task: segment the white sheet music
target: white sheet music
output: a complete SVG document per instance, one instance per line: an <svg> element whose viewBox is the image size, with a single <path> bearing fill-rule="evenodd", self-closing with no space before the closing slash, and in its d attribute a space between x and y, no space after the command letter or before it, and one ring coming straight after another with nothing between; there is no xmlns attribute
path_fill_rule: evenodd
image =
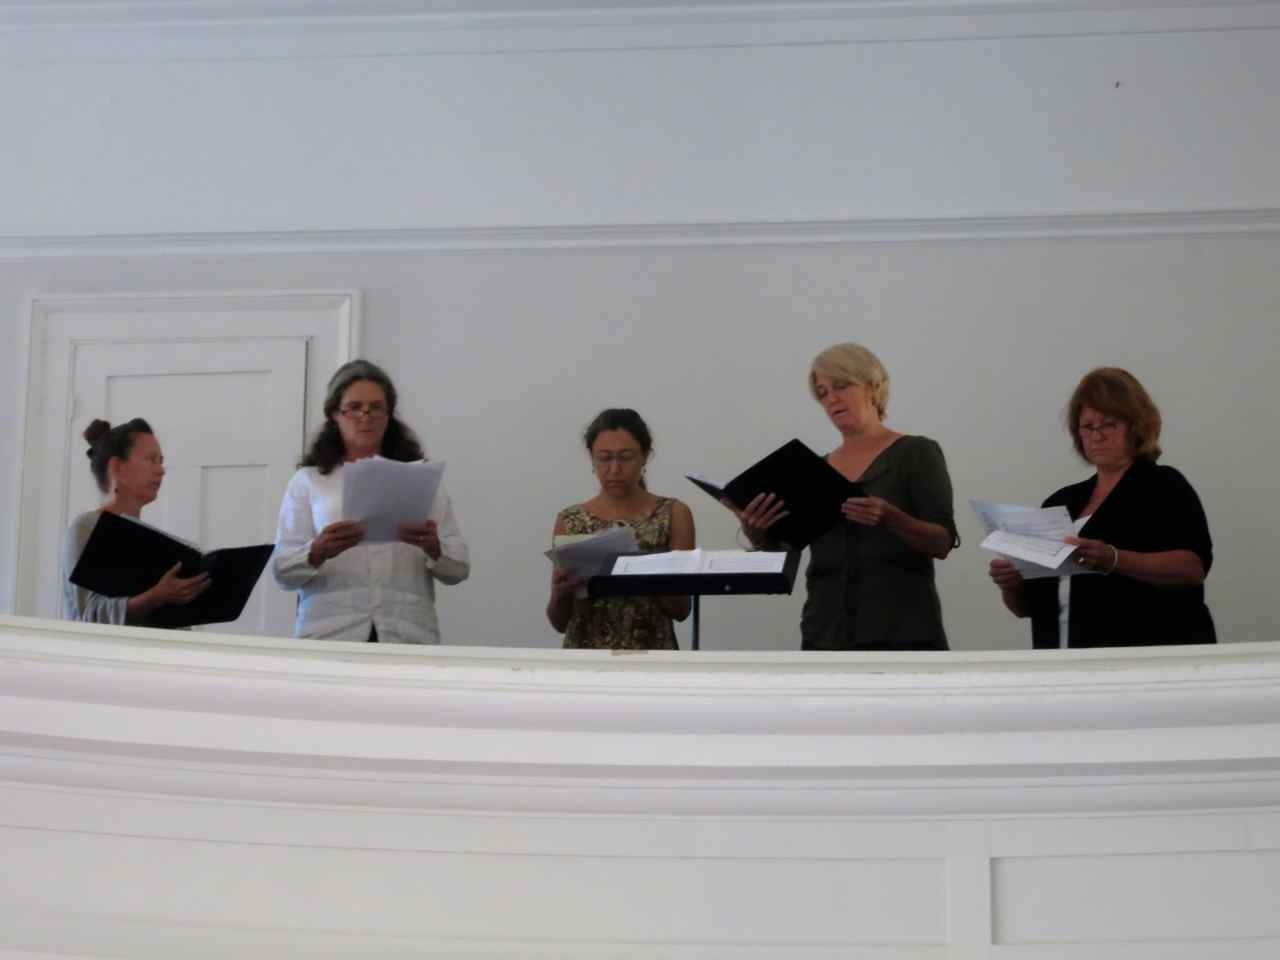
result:
<svg viewBox="0 0 1280 960"><path fill-rule="evenodd" d="M1058 541L997 530L990 533L980 544L982 548L1001 554L1011 559L1020 560L1056 572L1060 566L1076 549L1071 545Z"/></svg>
<svg viewBox="0 0 1280 960"><path fill-rule="evenodd" d="M606 558L621 553L628 553L640 550L632 527L623 525L612 527L594 534L586 535L559 535L554 538L554 547L543 554L557 567L571 569L583 580L599 573L602 564ZM587 590L585 584L574 593L579 598L587 597Z"/></svg>
<svg viewBox="0 0 1280 960"><path fill-rule="evenodd" d="M366 542L392 542L398 540L398 528L401 523L421 523L425 521L439 488L445 466L444 461L418 461L405 463L376 456L346 464L343 468L343 519L362 522L366 529L365 538Z"/></svg>
<svg viewBox="0 0 1280 960"><path fill-rule="evenodd" d="M618 557L612 569L612 575L684 574L696 572L701 558L701 550L695 549L688 551L673 551L635 556Z"/></svg>
<svg viewBox="0 0 1280 960"><path fill-rule="evenodd" d="M688 551L677 551L618 558L611 573L616 575L726 573L783 573L787 556L785 552L727 550L707 551L695 549Z"/></svg>
<svg viewBox="0 0 1280 960"><path fill-rule="evenodd" d="M705 551L702 564L703 571L711 573L783 573L788 554L784 551L759 551L721 550L723 551Z"/></svg>
<svg viewBox="0 0 1280 960"><path fill-rule="evenodd" d="M970 503L988 535L979 546L1008 557L1025 579L1066 576L1095 572L1086 569L1069 559L1076 549L1062 540L1076 531L1066 506L1038 508L972 499Z"/></svg>

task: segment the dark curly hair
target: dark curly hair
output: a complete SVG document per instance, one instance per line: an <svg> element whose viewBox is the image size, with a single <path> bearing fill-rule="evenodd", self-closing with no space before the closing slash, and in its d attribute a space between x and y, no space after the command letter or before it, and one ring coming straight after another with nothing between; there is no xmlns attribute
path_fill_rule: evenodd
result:
<svg viewBox="0 0 1280 960"><path fill-rule="evenodd" d="M107 420L94 419L83 432L82 436L89 446L86 452L92 474L101 492L105 494L109 492L108 463L114 456L127 461L138 434L154 434L148 422L140 418L135 418L113 428Z"/></svg>
<svg viewBox="0 0 1280 960"><path fill-rule="evenodd" d="M415 433L396 416L397 393L388 375L377 364L359 358L342 365L329 380L323 409L325 420L300 463L300 467L315 466L322 475L327 475L344 462L346 453L342 437L332 415L338 410L343 394L352 384L362 381L374 383L382 389L386 397L388 408L388 422L379 453L385 458L405 462L424 459L423 449Z"/></svg>

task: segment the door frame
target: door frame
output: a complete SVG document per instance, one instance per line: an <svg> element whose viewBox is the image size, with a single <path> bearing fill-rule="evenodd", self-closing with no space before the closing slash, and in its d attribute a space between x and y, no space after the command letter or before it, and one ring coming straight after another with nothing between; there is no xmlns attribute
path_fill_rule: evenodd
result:
<svg viewBox="0 0 1280 960"><path fill-rule="evenodd" d="M336 367L358 356L363 308L359 290L315 290L221 291L161 291L93 294L38 294L28 299L21 349L25 360L19 397L19 425L20 476L12 514L16 519L6 547L16 559L9 607L18 615L39 615L36 584L41 577L58 574L39 569L38 518L43 497L58 495L61 485L51 486L51 478L63 477L69 460L45 465L41 438L47 429L68 429L75 415L74 396L61 396L57 409L68 411L66 424L49 424L47 396L53 386L45 381L51 359L45 355L50 324L67 315L105 318L122 315L167 315L175 321L196 311L261 313L307 309L323 315L315 321L298 325L296 335L308 340L304 437L318 429L327 379ZM113 337L107 329L93 340L125 343L130 337ZM171 325L174 342L188 341L177 321ZM276 329L263 330L263 338L280 336ZM71 351L80 339L74 337L66 342ZM70 366L69 352L58 360Z"/></svg>

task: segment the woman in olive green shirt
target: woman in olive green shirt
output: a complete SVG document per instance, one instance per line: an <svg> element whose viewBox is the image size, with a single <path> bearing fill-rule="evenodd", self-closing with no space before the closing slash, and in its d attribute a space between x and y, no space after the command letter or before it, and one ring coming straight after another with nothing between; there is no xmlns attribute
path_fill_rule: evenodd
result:
<svg viewBox="0 0 1280 960"><path fill-rule="evenodd" d="M944 650L948 648L934 576L934 559L944 559L958 542L954 520L951 485L940 446L929 438L898 433L883 424L890 379L877 358L863 346L845 343L824 350L814 359L809 376L810 389L841 436L842 442L826 459L845 477L862 485L865 496L848 498L840 508L844 519L810 545L810 562L806 573L807 595L801 620L802 650ZM767 529L785 513L785 504L764 493L739 513L745 533L759 546L768 541Z"/></svg>

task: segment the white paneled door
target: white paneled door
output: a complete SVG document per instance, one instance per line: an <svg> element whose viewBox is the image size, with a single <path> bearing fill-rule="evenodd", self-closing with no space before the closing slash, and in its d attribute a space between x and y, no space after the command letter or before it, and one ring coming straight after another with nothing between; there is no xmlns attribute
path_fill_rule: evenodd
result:
<svg viewBox="0 0 1280 960"><path fill-rule="evenodd" d="M147 521L207 549L272 541L280 498L297 461L303 439L306 374L306 343L302 339L99 343L77 345L73 352L74 437L97 415L115 424L140 416L150 423L165 455L166 476L158 499L143 512ZM290 635L295 601L263 576L239 621L218 627L222 631ZM71 469L66 514L69 518L95 505L101 498L87 470Z"/></svg>
<svg viewBox="0 0 1280 960"><path fill-rule="evenodd" d="M41 297L33 307L20 518L19 579L15 608L20 614L59 615L58 552L69 519L101 502L86 460L83 429L98 416L116 424L140 416L150 423L164 451L167 473L158 499L144 510L143 520L208 549L273 541L280 498L321 413L323 387L336 365L352 357L358 301L352 292ZM290 636L296 598L279 590L266 572L239 621L210 628L223 632Z"/></svg>

